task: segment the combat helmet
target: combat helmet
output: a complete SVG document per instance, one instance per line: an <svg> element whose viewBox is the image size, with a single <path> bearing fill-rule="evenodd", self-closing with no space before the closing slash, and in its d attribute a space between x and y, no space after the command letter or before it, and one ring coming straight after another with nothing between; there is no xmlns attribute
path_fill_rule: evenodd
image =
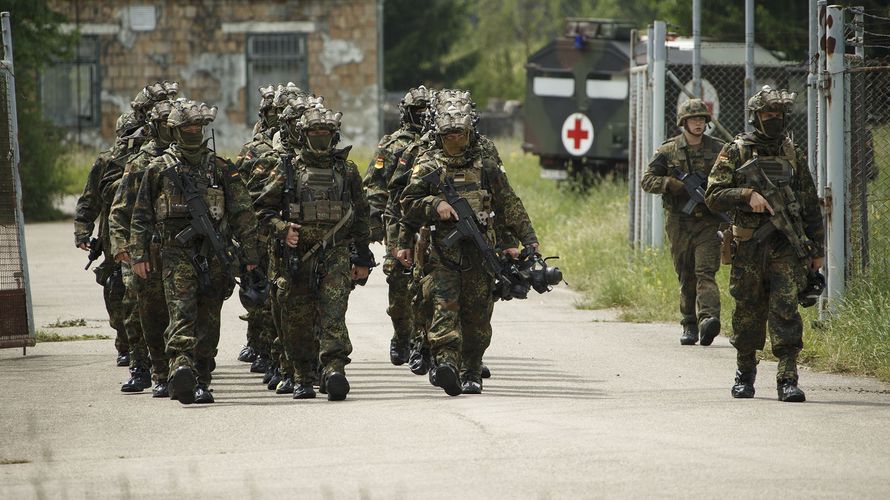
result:
<svg viewBox="0 0 890 500"><path fill-rule="evenodd" d="M437 145L441 146L448 156L457 156L465 152L470 145L476 142L478 137L476 126L478 119L475 109L475 103L471 100L469 91L457 90L442 90L436 93L430 108L430 121L431 129L434 134ZM448 144L444 136L456 132L466 132L466 139L462 139L452 144Z"/></svg>
<svg viewBox="0 0 890 500"><path fill-rule="evenodd" d="M705 117L706 123L710 122L712 118L711 113L706 104L701 99L694 98L684 101L679 107L677 117L677 126L682 127L686 119L696 117Z"/></svg>
<svg viewBox="0 0 890 500"><path fill-rule="evenodd" d="M322 104L317 104L305 110L299 121L299 134L301 145L305 145L311 151L315 153L326 153L332 150L335 145L339 142L342 113L333 111L324 107ZM328 136L324 136L317 138L308 132L318 130L327 130L332 133Z"/></svg>
<svg viewBox="0 0 890 500"><path fill-rule="evenodd" d="M198 101L183 99L178 99L173 102L172 109L167 119L167 124L172 130L174 139L178 146L187 150L193 150L198 148L203 144L203 127L209 124L216 118L217 108ZM186 132L182 129L188 125L200 125L202 128L201 132Z"/></svg>
<svg viewBox="0 0 890 500"><path fill-rule="evenodd" d="M399 108L402 122L420 130L423 126L424 119L422 115L429 105L432 97L431 93L425 86L421 85L409 90L399 104Z"/></svg>
<svg viewBox="0 0 890 500"><path fill-rule="evenodd" d="M148 117L149 128L153 137L163 144L167 145L173 141L171 130L167 124L167 120L173 108L173 102L169 100L165 100L157 103L151 110Z"/></svg>
<svg viewBox="0 0 890 500"><path fill-rule="evenodd" d="M786 89L776 90L765 84L762 89L755 94L748 100L746 108L747 116L747 121L754 126L757 131L768 137L778 137L784 130L787 123L787 116L791 111L796 95L795 93L789 93ZM767 131L758 113L763 111L770 111L782 113L781 124L781 130Z"/></svg>
<svg viewBox="0 0 890 500"><path fill-rule="evenodd" d="M179 88L178 82L164 81L162 82L158 81L144 87L134 98L130 105L136 114L137 118L143 120L147 118L147 114L156 103L173 98L178 94Z"/></svg>
<svg viewBox="0 0 890 500"><path fill-rule="evenodd" d="M132 111L120 115L116 121L115 130L117 137L122 138L131 135L145 124L137 118L135 113Z"/></svg>
<svg viewBox="0 0 890 500"><path fill-rule="evenodd" d="M280 127L283 140L286 140L291 147L298 147L300 144L300 120L306 110L313 107L319 106L323 106L325 99L321 96L315 96L302 93L296 97L288 100L288 104L280 114L279 119Z"/></svg>
<svg viewBox="0 0 890 500"><path fill-rule="evenodd" d="M273 98L273 105L279 115L288 105L290 100L306 93L292 82L289 82L285 85L279 84L276 89Z"/></svg>

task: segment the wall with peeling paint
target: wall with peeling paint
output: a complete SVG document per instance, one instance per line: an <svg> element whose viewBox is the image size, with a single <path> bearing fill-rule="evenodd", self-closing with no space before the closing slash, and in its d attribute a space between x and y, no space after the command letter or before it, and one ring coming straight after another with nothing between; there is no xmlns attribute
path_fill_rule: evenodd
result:
<svg viewBox="0 0 890 500"><path fill-rule="evenodd" d="M67 16L70 28L100 38L101 127L82 131L82 141L97 145L110 143L113 138L115 119L129 109L129 101L147 83L159 80L176 80L180 82L183 96L216 105L220 110L214 127L219 148L228 151L238 149L251 135L245 117L256 110L247 110L248 93L257 91L247 87L246 41L249 34L282 33L302 33L306 34L308 87L313 93L324 95L329 106L344 113L343 126L344 143L374 145L380 135L380 84L378 42L378 0L211 0L146 1L124 2L109 0L76 1L50 0L50 8ZM153 26L150 19L131 17L138 7L154 7Z"/></svg>

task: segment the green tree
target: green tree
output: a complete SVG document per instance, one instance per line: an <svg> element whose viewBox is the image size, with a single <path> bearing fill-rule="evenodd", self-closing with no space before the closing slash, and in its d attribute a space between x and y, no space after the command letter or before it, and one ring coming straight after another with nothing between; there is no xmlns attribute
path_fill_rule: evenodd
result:
<svg viewBox="0 0 890 500"><path fill-rule="evenodd" d="M53 206L53 202L62 189L64 183L59 159L64 150L61 131L43 118L38 89L39 71L48 61L71 57L77 40L77 34L63 32L60 25L67 19L49 9L45 0L0 0L0 11L11 11L11 31L13 48L20 152L21 159L20 170L23 194L23 207L26 217L33 220L52 218L59 215Z"/></svg>
<svg viewBox="0 0 890 500"><path fill-rule="evenodd" d="M447 86L454 82L458 75L467 70L473 61L445 57L455 45L462 43L464 30L470 4L469 0L431 0L421 3L414 0L387 0L384 4L384 64L385 68L384 87L389 90L406 90L421 83L435 87Z"/></svg>

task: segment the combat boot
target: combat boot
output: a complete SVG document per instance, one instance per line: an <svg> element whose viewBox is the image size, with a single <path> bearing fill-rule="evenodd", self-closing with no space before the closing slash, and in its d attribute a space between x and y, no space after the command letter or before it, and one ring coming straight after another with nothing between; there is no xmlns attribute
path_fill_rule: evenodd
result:
<svg viewBox="0 0 890 500"><path fill-rule="evenodd" d="M756 376L756 368L751 371L736 370L735 382L731 390L732 398L753 398L755 393L754 383Z"/></svg>
<svg viewBox="0 0 890 500"><path fill-rule="evenodd" d="M719 334L721 326L719 318L709 317L701 321L699 328L701 335L700 345L705 346L710 346Z"/></svg>
<svg viewBox="0 0 890 500"><path fill-rule="evenodd" d="M699 333L697 325L693 324L689 325L683 325L683 332L681 336L680 341L681 345L695 345L699 338Z"/></svg>
<svg viewBox="0 0 890 500"><path fill-rule="evenodd" d="M273 369L273 373L272 377L268 380L267 385L267 390L276 390L279 384L283 379L282 374L278 368Z"/></svg>
<svg viewBox="0 0 890 500"><path fill-rule="evenodd" d="M152 389L152 397L157 398L165 398L169 396L168 386L166 380L162 381L157 381Z"/></svg>
<svg viewBox="0 0 890 500"><path fill-rule="evenodd" d="M390 345L390 360L393 365L398 366L405 364L409 359L409 349L408 345L400 342L393 338Z"/></svg>
<svg viewBox="0 0 890 500"><path fill-rule="evenodd" d="M268 385L271 380L275 376L276 370L273 365L269 364L263 376L262 381L263 385Z"/></svg>
<svg viewBox="0 0 890 500"><path fill-rule="evenodd" d="M281 380L277 385L276 390L275 389L276 394L289 394L295 391L293 378L288 376Z"/></svg>
<svg viewBox="0 0 890 500"><path fill-rule="evenodd" d="M430 380L432 384L443 389L449 396L456 396L462 393L461 385L459 379L456 369L451 365L447 363L442 363L435 368L430 374Z"/></svg>
<svg viewBox="0 0 890 500"><path fill-rule="evenodd" d="M136 392L141 392L145 389L151 387L151 376L149 370L142 368L135 367L130 369L131 378L121 386L121 392L125 392L129 393Z"/></svg>
<svg viewBox="0 0 890 500"><path fill-rule="evenodd" d="M246 344L242 349L237 359L242 362L251 363L256 360L258 355L252 346Z"/></svg>
<svg viewBox="0 0 890 500"><path fill-rule="evenodd" d="M410 371L416 375L423 375L429 372L431 364L429 348L423 347L417 348L416 346L411 349L408 361Z"/></svg>
<svg viewBox="0 0 890 500"><path fill-rule="evenodd" d="M129 366L130 357L128 351L119 351L116 359L116 363L118 367L125 367Z"/></svg>
<svg viewBox="0 0 890 500"><path fill-rule="evenodd" d="M482 363L480 371L480 375L482 379L492 378L491 377L491 372L488 366L484 363Z"/></svg>
<svg viewBox="0 0 890 500"><path fill-rule="evenodd" d="M197 384L194 393L194 402L197 404L209 404L214 403L214 398L211 392L206 384Z"/></svg>
<svg viewBox="0 0 890 500"><path fill-rule="evenodd" d="M250 373L266 373L269 369L271 365L271 359L264 355L258 355L256 359L252 363L250 369ZM268 379L263 382L268 384Z"/></svg>
<svg viewBox="0 0 890 500"><path fill-rule="evenodd" d="M477 375L468 373L461 377L462 380L461 387L462 394L481 394L482 390L482 379Z"/></svg>
<svg viewBox="0 0 890 500"><path fill-rule="evenodd" d="M313 399L316 397L316 393L313 387L312 382L300 382L296 387L293 392L293 399Z"/></svg>
<svg viewBox="0 0 890 500"><path fill-rule="evenodd" d="M343 373L338 371L333 371L323 378L324 390L319 392L327 393L327 397L329 401L341 401L345 399L350 389L348 381Z"/></svg>
<svg viewBox="0 0 890 500"><path fill-rule="evenodd" d="M168 384L172 399L177 399L181 403L187 405L195 402L196 382L195 376L191 368L187 366L180 366L174 371Z"/></svg>
<svg viewBox="0 0 890 500"><path fill-rule="evenodd" d="M791 379L784 379L777 382L778 400L784 402L805 402L806 399L805 394L798 386L797 380Z"/></svg>

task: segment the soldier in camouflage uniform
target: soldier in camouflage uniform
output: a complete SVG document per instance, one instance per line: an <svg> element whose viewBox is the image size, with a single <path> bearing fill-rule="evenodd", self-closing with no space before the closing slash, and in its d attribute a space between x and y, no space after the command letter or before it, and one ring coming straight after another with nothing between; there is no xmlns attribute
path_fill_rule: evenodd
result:
<svg viewBox="0 0 890 500"><path fill-rule="evenodd" d="M691 202L683 181L677 178L688 174L688 181L706 180L717 156L724 143L704 133L711 116L707 106L700 99L690 99L682 103L678 112L677 125L682 128L682 133L664 142L657 150L641 182L642 189L647 192L662 195L671 254L680 285L680 309L683 332L680 339L681 345L695 345L701 333L701 345L709 346L720 332L720 296L715 277L720 265L720 240L718 234L721 219L703 204Z"/></svg>
<svg viewBox="0 0 890 500"><path fill-rule="evenodd" d="M337 150L341 115L318 105L305 111L296 130L289 129L288 140L300 147L299 155L283 157L255 203L275 240L272 247L277 256L271 261L270 278L273 282L273 306L287 358L294 364L294 399L315 398L313 383L317 376L313 363L318 362L322 370L319 390L331 401L344 400L350 389L344 372L352 349L344 319L353 282L365 279L374 263L369 248L368 207L357 166L347 159L349 148ZM350 244L355 247L356 256L350 257Z"/></svg>
<svg viewBox="0 0 890 500"><path fill-rule="evenodd" d="M755 127L755 132L741 134L723 148L710 174L706 202L711 210L732 212L733 218L732 232L736 246L730 276L730 292L736 301L731 342L737 350L737 372L731 396L738 398L753 398L757 363L756 351L763 348L768 327L773 354L778 358L777 389L779 401L805 402L805 394L798 386L797 356L802 348L802 321L798 309L798 294L807 284L808 271L822 268L824 252L824 228L816 190L803 153L786 134L787 117L793 103L794 95L765 86L747 102L748 121ZM746 174L755 164L769 183L758 181Z"/></svg>
<svg viewBox="0 0 890 500"><path fill-rule="evenodd" d="M154 382L153 397L167 397L168 361L165 351L164 333L169 323L169 318L164 293L158 240L154 235L147 253L152 263L152 269L147 279L140 279L130 272L131 279L127 283L128 293L134 290L138 303L138 316L151 361L151 374L144 368L135 372L133 379L122 387L123 392L141 392L139 380L150 377ZM110 212L111 246L116 261L129 269L130 263L130 224L137 195L145 171L152 160L161 156L173 141L172 133L166 122L173 106L172 101L161 101L154 106L149 115L149 141L128 161Z"/></svg>
<svg viewBox="0 0 890 500"><path fill-rule="evenodd" d="M255 134L252 141L244 145L240 153L236 164L244 180L250 185L262 185L269 174L267 164L257 165L259 159L280 144L279 133L279 117L290 100L306 94L295 85L289 81L287 85L278 84L274 92L271 85L260 89L263 99L260 112L260 120L257 125L260 130ZM263 308L246 307L248 311L248 343L239 356L239 360L252 362L250 372L264 374L263 381L270 389L274 389L281 380L282 362L285 373L292 373L278 339L272 315L270 298ZM267 251L269 235L260 227L258 249L262 271L266 272L268 263ZM251 340L255 343L254 348L250 350ZM258 196L259 190L250 191Z"/></svg>
<svg viewBox="0 0 890 500"><path fill-rule="evenodd" d="M456 214L435 187L422 178L435 171L442 177L451 178L461 196L465 197L484 224L480 228L494 248L500 245L498 239L507 227L524 245L537 248L538 242L524 207L510 186L502 166L481 150L476 133L476 115L468 92L444 90L437 93L431 104L431 117L436 147L427 151L417 160L401 199L403 217L407 226L433 228L430 238L433 250L428 263L430 286L429 295L434 307L431 325L428 335L435 368L430 373L431 382L453 396L463 393L479 394L482 389L481 369L483 355L491 340L491 316L493 309L493 277L482 267L482 255L471 242L464 240L450 248L445 247L442 240L452 229ZM515 247L505 247L504 253L515 258L520 251ZM404 246L399 252L400 259L406 257Z"/></svg>
<svg viewBox="0 0 890 500"><path fill-rule="evenodd" d="M307 108L323 104L323 98L300 93L288 99L289 104L279 114L280 130L275 148L253 161L253 167L248 183L248 187L254 201L262 194L270 175L286 157L296 157L300 152L297 133L299 120ZM267 373L263 380L269 390L275 390L277 394L292 394L294 390L294 369L282 346L282 327L277 324L281 316L280 306L274 293L270 297L270 308L268 316L272 331L272 374ZM270 248L270 243L275 241L269 233L267 226L261 225L259 232L266 235L259 240L264 247L260 248L261 267L268 274L268 270L279 266L279 248Z"/></svg>
<svg viewBox="0 0 890 500"><path fill-rule="evenodd" d="M116 125L117 141L110 151L101 153L93 167L75 212L75 234L76 246L87 251L90 245L89 240L94 221L99 218L99 240L102 245L105 261L97 269L97 281L103 285L106 308L109 312L110 323L117 332L116 345L118 353L118 366L130 366L131 370L147 366L148 355L138 320L135 295L127 295L124 280L128 272L113 260L108 224L108 215L128 158L138 151L145 139L144 127L148 111L156 102L166 99L169 92L175 93L179 88L172 82L157 82L143 88L131 103L132 111L119 117ZM136 381L138 385L145 385L145 379Z"/></svg>
<svg viewBox="0 0 890 500"><path fill-rule="evenodd" d="M399 223L388 210L390 206L388 185L408 149L420 138L423 128L423 117L431 97L430 93L423 85L409 90L399 104L402 124L398 130L382 138L377 147L377 152L368 167L363 183L370 207L371 241L384 241L387 253L383 265L383 271L387 276L389 302L387 313L391 319L394 331L390 345L390 359L393 365L401 365L408 361L409 347L413 331L412 305L409 291L410 271L399 263L396 258Z"/></svg>
<svg viewBox="0 0 890 500"><path fill-rule="evenodd" d="M153 235L158 234L165 295L170 319L165 336L170 375L168 385L169 395L184 404L212 403L214 399L209 389L219 339L221 307L233 288L232 270L212 247L210 238L199 233L188 237L187 231L195 222L188 206L191 192L205 207L214 232L223 243L223 252L230 255L230 241L233 236L240 243L242 261L248 272L256 268L258 261L256 248L257 224L251 201L246 187L234 165L208 148L203 129L216 117L216 108L193 101L176 101L167 121L175 142L163 155L151 161L145 173L137 197L131 222L130 255L135 273L144 280L152 269L148 252Z"/></svg>

